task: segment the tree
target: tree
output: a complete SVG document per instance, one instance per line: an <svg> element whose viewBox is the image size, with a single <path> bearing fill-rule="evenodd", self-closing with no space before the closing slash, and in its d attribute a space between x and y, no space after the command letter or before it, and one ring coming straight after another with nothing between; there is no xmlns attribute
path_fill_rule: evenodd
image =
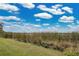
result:
<svg viewBox="0 0 79 59"><path fill-rule="evenodd" d="M3 35L3 27L1 22L0 24L0 37L4 36Z"/></svg>

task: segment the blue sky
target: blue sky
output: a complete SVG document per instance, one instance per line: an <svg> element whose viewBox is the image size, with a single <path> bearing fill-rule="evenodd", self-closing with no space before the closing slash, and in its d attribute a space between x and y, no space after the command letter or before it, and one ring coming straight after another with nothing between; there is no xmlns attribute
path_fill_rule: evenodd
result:
<svg viewBox="0 0 79 59"><path fill-rule="evenodd" d="M7 32L78 32L79 30L78 31L79 27L79 6L78 8L79 4L77 3L6 3L8 4L2 3L4 4L0 4L0 22L4 23L3 24L3 30Z"/></svg>

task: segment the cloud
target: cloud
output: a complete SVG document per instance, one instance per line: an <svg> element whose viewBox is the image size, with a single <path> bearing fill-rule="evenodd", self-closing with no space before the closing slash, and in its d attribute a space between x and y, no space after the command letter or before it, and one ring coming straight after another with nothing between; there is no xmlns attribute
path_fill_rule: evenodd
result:
<svg viewBox="0 0 79 59"><path fill-rule="evenodd" d="M59 7L59 9L53 9L49 11L51 13L55 15L61 15L65 13L66 12L62 11Z"/></svg>
<svg viewBox="0 0 79 59"><path fill-rule="evenodd" d="M41 25L36 24L33 26L37 27L41 27Z"/></svg>
<svg viewBox="0 0 79 59"><path fill-rule="evenodd" d="M47 23L44 23L43 26L49 26L51 24Z"/></svg>
<svg viewBox="0 0 79 59"><path fill-rule="evenodd" d="M4 26L3 25L3 30L7 32L21 32L22 31L23 33L24 30L22 26L17 24L12 25Z"/></svg>
<svg viewBox="0 0 79 59"><path fill-rule="evenodd" d="M26 23L23 25L19 25L17 22L16 24L12 23L11 24L7 23L8 25L9 26L6 25L3 27L4 31L9 32L7 31L12 32L16 32L29 33L36 32L40 32L40 29L41 25L37 24Z"/></svg>
<svg viewBox="0 0 79 59"><path fill-rule="evenodd" d="M35 17L37 17L45 19L49 19L53 17L52 15L45 12L41 13L34 14Z"/></svg>
<svg viewBox="0 0 79 59"><path fill-rule="evenodd" d="M48 9L45 5L40 5L36 7L39 8L39 9L44 11L48 11L49 7Z"/></svg>
<svg viewBox="0 0 79 59"><path fill-rule="evenodd" d="M19 21L21 19L15 16L0 16L0 20L14 20Z"/></svg>
<svg viewBox="0 0 79 59"><path fill-rule="evenodd" d="M65 11L70 12L68 13L73 13L73 9L69 7L63 7L62 9Z"/></svg>
<svg viewBox="0 0 79 59"><path fill-rule="evenodd" d="M0 3L0 9L3 10L7 10L9 12L15 12L19 11L18 7L17 7L13 5L11 5L7 3Z"/></svg>
<svg viewBox="0 0 79 59"><path fill-rule="evenodd" d="M79 32L79 25L67 25L68 27L68 31L71 32Z"/></svg>
<svg viewBox="0 0 79 59"><path fill-rule="evenodd" d="M75 18L76 17L70 16L62 16L61 18L60 16L59 22L69 23L67 22L71 23L69 22L74 22Z"/></svg>
<svg viewBox="0 0 79 59"><path fill-rule="evenodd" d="M32 9L36 6L32 3L21 3L22 6L29 9Z"/></svg>
<svg viewBox="0 0 79 59"><path fill-rule="evenodd" d="M59 5L52 6L52 8L49 8L44 5L40 5L36 8L38 8L43 11L46 11L53 14L54 15L60 15L65 13L65 12L61 10L63 9L58 8L62 5L57 4Z"/></svg>
<svg viewBox="0 0 79 59"><path fill-rule="evenodd" d="M45 5L39 5L37 8L41 9L40 10L48 12L53 14L54 15L61 15L67 13L65 12L72 13L73 13L73 8L71 8L67 6L63 7L63 5L61 4L58 4L54 5L49 8Z"/></svg>
<svg viewBox="0 0 79 59"><path fill-rule="evenodd" d="M49 27L43 28L40 29L40 32L59 32L62 28L62 27L50 26Z"/></svg>
<svg viewBox="0 0 79 59"><path fill-rule="evenodd" d="M51 7L54 9L56 9L63 6L62 4L57 4Z"/></svg>

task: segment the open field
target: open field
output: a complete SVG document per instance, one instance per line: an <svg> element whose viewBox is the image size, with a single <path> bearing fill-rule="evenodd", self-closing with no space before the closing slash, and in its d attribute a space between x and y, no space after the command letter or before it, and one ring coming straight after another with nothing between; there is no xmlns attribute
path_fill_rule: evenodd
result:
<svg viewBox="0 0 79 59"><path fill-rule="evenodd" d="M20 42L10 39L8 39L0 38L0 56L48 56L57 55L61 55L63 54L58 51L44 48L40 46L37 46L33 44Z"/></svg>

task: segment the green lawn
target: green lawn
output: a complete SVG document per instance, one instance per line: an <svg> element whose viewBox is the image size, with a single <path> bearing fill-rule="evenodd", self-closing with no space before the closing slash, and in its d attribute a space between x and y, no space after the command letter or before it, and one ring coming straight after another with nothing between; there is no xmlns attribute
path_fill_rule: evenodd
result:
<svg viewBox="0 0 79 59"><path fill-rule="evenodd" d="M48 49L44 48L40 46L32 45L34 44L20 42L10 39L8 39L0 38L0 56L46 56L59 55L64 55L62 53L56 50Z"/></svg>

